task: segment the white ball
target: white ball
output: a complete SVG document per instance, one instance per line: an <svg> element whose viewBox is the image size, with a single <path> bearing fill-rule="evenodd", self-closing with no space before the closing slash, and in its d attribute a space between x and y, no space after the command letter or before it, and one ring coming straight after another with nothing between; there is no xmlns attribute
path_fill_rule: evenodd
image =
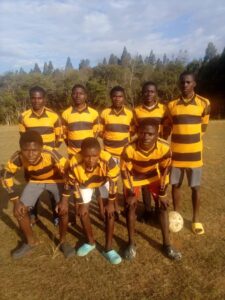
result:
<svg viewBox="0 0 225 300"><path fill-rule="evenodd" d="M174 211L170 211L169 214L169 228L170 232L179 232L183 227L183 222L184 224L183 218L178 212Z"/></svg>

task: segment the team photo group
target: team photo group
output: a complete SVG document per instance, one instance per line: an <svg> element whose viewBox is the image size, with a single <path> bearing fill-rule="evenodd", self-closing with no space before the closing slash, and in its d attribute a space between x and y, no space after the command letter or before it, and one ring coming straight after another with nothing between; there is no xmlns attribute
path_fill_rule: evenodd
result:
<svg viewBox="0 0 225 300"><path fill-rule="evenodd" d="M99 112L92 107L86 87L76 83L71 90L71 105L60 115L48 107L46 91L40 86L32 86L29 91L31 108L21 113L18 121L20 137L17 152L13 153L2 171L2 185L6 189L13 204L13 212L24 238L24 243L11 253L14 259L20 259L33 252L38 245L38 240L32 230L38 217L37 207L41 194L46 191L51 204L53 222L59 229L59 248L65 257L86 256L96 248L96 242L92 229L90 209L91 202L98 201L99 217L104 222L105 238L103 257L112 264L119 264L124 259L131 260L135 258L138 247L135 241L135 224L137 217L138 202L142 199L144 210L138 218L147 223L152 216L152 204L154 208L154 216L162 233L162 255L179 262L184 254L174 247L170 239L168 186L171 185L172 201L171 210L182 213L181 200L181 189L184 177L187 177L187 182L191 192L191 197L193 211L190 230L196 235L204 235L204 228L200 218L200 189L203 161L202 157L203 147L203 136L206 131L210 112L210 101L195 93L196 81L195 74L185 70L178 78L180 96L165 103L158 96L157 85L152 81L144 82L141 88L139 104L135 107L128 106L126 100L126 91L119 85L112 87L109 93L112 105ZM75 249L67 240L70 202L74 203L73 209L81 221L85 243ZM122 217L126 219L127 234L126 247L118 252L113 247L113 237L115 220ZM25 186L19 194L14 183L14 176L20 168L24 170ZM67 155L62 155L61 146L66 145Z"/></svg>

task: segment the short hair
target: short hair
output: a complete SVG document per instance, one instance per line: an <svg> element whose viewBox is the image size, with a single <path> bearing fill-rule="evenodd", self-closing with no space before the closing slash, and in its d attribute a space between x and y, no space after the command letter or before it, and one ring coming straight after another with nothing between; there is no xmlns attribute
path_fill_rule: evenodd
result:
<svg viewBox="0 0 225 300"><path fill-rule="evenodd" d="M93 137L87 137L89 138L85 138L82 142L81 147L81 151L83 151L87 149L94 148L100 151L101 149L101 147L97 139Z"/></svg>
<svg viewBox="0 0 225 300"><path fill-rule="evenodd" d="M87 92L87 90L85 86L81 84L75 84L72 88L71 92L73 93L75 89L79 88L83 89L86 94Z"/></svg>
<svg viewBox="0 0 225 300"><path fill-rule="evenodd" d="M193 80L196 81L196 77L195 73L191 71L185 70L185 71L181 73L179 77L179 81L181 81L184 76L192 76Z"/></svg>
<svg viewBox="0 0 225 300"><path fill-rule="evenodd" d="M110 91L110 97L112 97L112 95L116 92L122 92L125 96L125 91L123 87L119 86L114 86Z"/></svg>
<svg viewBox="0 0 225 300"><path fill-rule="evenodd" d="M144 119L140 121L138 128L141 129L145 128L147 126L151 126L155 128L157 133L159 130L159 124L156 120L148 118L144 118Z"/></svg>
<svg viewBox="0 0 225 300"><path fill-rule="evenodd" d="M22 148L23 145L27 143L31 143L34 142L41 146L42 148L43 144L43 140L41 136L38 132L33 130L28 130L30 131L27 131L21 134L19 142L20 147Z"/></svg>
<svg viewBox="0 0 225 300"><path fill-rule="evenodd" d="M142 87L142 94L143 94L146 87L150 85L155 87L156 91L158 91L158 88L156 83L152 81L148 81L144 83Z"/></svg>
<svg viewBox="0 0 225 300"><path fill-rule="evenodd" d="M37 92L41 93L43 96L44 98L46 96L46 92L42 87L38 86L34 86L30 88L29 93L30 97L33 93Z"/></svg>

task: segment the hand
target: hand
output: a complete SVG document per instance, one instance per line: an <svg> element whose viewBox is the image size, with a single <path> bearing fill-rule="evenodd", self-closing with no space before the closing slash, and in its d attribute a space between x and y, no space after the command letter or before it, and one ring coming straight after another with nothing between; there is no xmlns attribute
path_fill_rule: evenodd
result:
<svg viewBox="0 0 225 300"><path fill-rule="evenodd" d="M169 206L168 198L164 196L164 197L159 196L159 199L161 207L166 210Z"/></svg>
<svg viewBox="0 0 225 300"><path fill-rule="evenodd" d="M23 203L18 200L19 201L15 201L14 206L13 212L15 217L18 219L16 220L20 220L19 221L23 219L23 218L27 212L27 208Z"/></svg>
<svg viewBox="0 0 225 300"><path fill-rule="evenodd" d="M55 211L56 209L56 212L60 215L58 216L62 216L68 214L68 200L66 199L62 199L57 205Z"/></svg>
<svg viewBox="0 0 225 300"><path fill-rule="evenodd" d="M114 202L115 201L109 200L108 201L108 202L106 206L104 207L104 211L107 217L110 219L113 217L115 209Z"/></svg>

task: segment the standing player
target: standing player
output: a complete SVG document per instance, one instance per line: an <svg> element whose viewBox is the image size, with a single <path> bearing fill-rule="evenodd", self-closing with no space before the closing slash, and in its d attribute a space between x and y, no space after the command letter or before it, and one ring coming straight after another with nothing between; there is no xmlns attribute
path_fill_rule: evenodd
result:
<svg viewBox="0 0 225 300"><path fill-rule="evenodd" d="M120 157L124 147L126 145L129 143L134 132L134 126L133 113L129 108L124 105L125 99L125 93L124 89L120 86L116 86L111 89L110 93L110 97L112 102L112 106L103 110L101 114L100 120L101 128L100 126L101 135L103 139L104 149L111 154L116 163L119 163ZM118 219L120 213L117 200L115 200L115 212Z"/></svg>
<svg viewBox="0 0 225 300"><path fill-rule="evenodd" d="M68 184L65 188L62 199L58 205L58 211L61 216L68 216L68 198L70 195L70 188L74 189L74 194L78 207L78 212L87 242L82 245L77 251L77 256L85 256L96 248L95 240L93 236L89 213L89 206L95 188L99 188L99 191L104 203L104 209L106 222L105 233L106 240L105 251L103 254L108 261L113 264L118 264L121 262L121 258L117 252L112 249L112 243L114 224L114 202L117 195L117 181L119 173L119 168L109 153L101 149L99 142L95 138L91 137L84 140L81 145L81 152L75 155L70 159L69 178ZM66 229L63 233L66 234Z"/></svg>
<svg viewBox="0 0 225 300"><path fill-rule="evenodd" d="M58 148L63 140L63 135L61 123L59 116L55 112L50 109L46 107L46 92L43 88L38 86L33 86L29 91L31 105L31 109L25 111L20 115L19 120L19 130L20 134L30 130L34 130L38 132L41 136L43 140L43 144L52 148ZM50 192L49 195L51 201L53 213L53 221L56 226L58 223L58 217L55 211L55 201ZM31 210L32 222L33 224L37 218L37 206Z"/></svg>
<svg viewBox="0 0 225 300"><path fill-rule="evenodd" d="M209 119L210 107L209 100L196 94L194 89L196 85L195 77L193 73L186 71L180 75L179 80L181 95L178 99L169 102L168 107L171 118L172 124L171 149L172 149L172 168L171 175L172 193L174 208L177 212L180 208L180 202L181 198L180 193L180 189L185 172L187 175L188 183L192 191L193 219L192 220L192 230L196 235L204 234L204 229L202 224L199 220L200 197L199 192L203 161L202 160L202 150L203 146L202 137L206 130Z"/></svg>
<svg viewBox="0 0 225 300"><path fill-rule="evenodd" d="M166 107L165 105L159 102L158 98L157 85L151 81L146 81L142 87L142 99L143 103L134 109L134 115L136 126L138 126L142 120L147 119L151 120L158 124L159 124L159 135L165 139L169 136L168 117ZM143 218L147 222L151 214L151 196L148 189L144 185L142 188L142 193L143 201L145 206L145 210ZM156 210L158 210L158 205L156 201Z"/></svg>
<svg viewBox="0 0 225 300"><path fill-rule="evenodd" d="M171 161L171 152L168 143L164 140L158 138L159 125L152 123L150 119L145 119L139 124L138 133L138 138L136 142L129 145L125 148L121 156L121 172L124 185L126 189L126 215L128 234L129 239L127 247L125 251L125 258L132 259L136 256L136 246L134 240L135 225L137 201L136 192L136 188L143 186L147 186L149 190L152 194L154 199L158 201L160 206L159 209L160 213L159 216L163 241L163 251L166 256L171 259L177 260L181 259L181 253L176 250L171 246L169 238L168 205L168 201L166 193L166 187L168 180L167 172L168 173Z"/></svg>

